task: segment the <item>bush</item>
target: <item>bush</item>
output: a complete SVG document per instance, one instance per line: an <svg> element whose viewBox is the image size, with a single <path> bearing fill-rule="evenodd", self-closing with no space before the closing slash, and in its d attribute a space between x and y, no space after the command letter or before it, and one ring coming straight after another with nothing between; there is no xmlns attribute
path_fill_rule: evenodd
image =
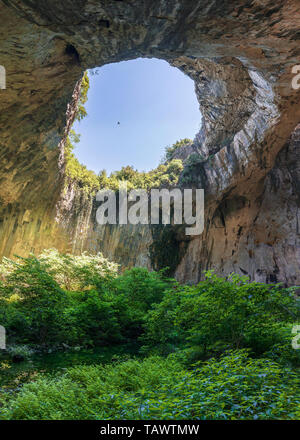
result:
<svg viewBox="0 0 300 440"><path fill-rule="evenodd" d="M89 289L93 287L98 286L105 282L109 279L117 276L118 265L109 261L100 253L93 255L89 255L85 252L78 256L76 256L69 254L61 254L55 249L50 249L44 251L38 258L38 259L48 272L61 287L67 290L79 291Z"/></svg>
<svg viewBox="0 0 300 440"><path fill-rule="evenodd" d="M293 289L283 289L277 285L268 285L254 282L250 284L247 278L233 275L227 280L208 273L207 279L196 286L180 286L167 292L162 301L151 309L146 317L144 341L145 348L153 351L153 347L161 353L166 353L180 347L188 348L195 358L207 358L213 355L222 353L226 349L250 348L257 357L271 351L273 347L284 344L286 348L286 353L294 354L289 348L291 344L291 327L299 315L299 304L295 298Z"/></svg>
<svg viewBox="0 0 300 440"><path fill-rule="evenodd" d="M148 172L140 172L129 166L124 167L119 171L114 172L108 177L105 170L102 171L99 176L100 188L108 188L118 192L120 182L126 181L128 190L139 188L149 190L152 188L157 188L167 186L176 186L178 182L181 173L183 169L183 165L181 159L175 159L168 163L159 165L156 169L154 169Z"/></svg>
<svg viewBox="0 0 300 440"><path fill-rule="evenodd" d="M251 360L244 351L235 351L227 354L219 360L212 359L206 363L197 365L193 370L188 371L173 357L166 358L152 357L142 361L132 360L115 365L97 366L82 366L69 369L64 375L56 378L41 376L33 383L25 384L18 395L10 397L3 397L3 406L0 414L2 419L28 419L33 420L48 419L113 419L170 419L174 420L185 419L292 419L298 417L300 400L298 391L299 381L295 374L268 360Z"/></svg>
<svg viewBox="0 0 300 440"><path fill-rule="evenodd" d="M110 263L101 255L74 256L61 254L54 249L43 252L38 258L32 256L15 262L5 258L0 268L0 323L6 327L10 354L24 358L31 354L30 345L51 347L52 351L64 344L88 347L140 342L144 344L142 352L151 356L143 360L130 360L103 366L82 366L70 369L63 375L40 376L22 387L19 393L3 393L1 418L32 419L136 419L234 419L297 418L299 414L299 374L289 369L300 364L299 351L291 349L291 328L299 318L299 302L294 295L294 289L284 289L279 286L251 282L245 277L231 275L228 279L220 278L208 271L206 280L195 286L184 286L164 276L165 272L150 272L144 268L133 268L118 275L116 265Z"/></svg>
<svg viewBox="0 0 300 440"><path fill-rule="evenodd" d="M0 295L2 298L0 304L0 314L2 325L4 325L10 338L15 338L15 341L20 344L37 343L44 344L61 340L66 325L61 318L63 309L66 304L66 293L46 270L43 264L36 258L32 256L26 259L21 259L21 263L15 263L6 260L5 265L7 271L8 266L11 265L11 270L6 274L4 282L0 290Z"/></svg>
<svg viewBox="0 0 300 440"><path fill-rule="evenodd" d="M162 299L164 291L171 283L161 275L143 268L134 268L117 277L117 265L109 262L100 254L94 256L85 254L78 256L64 255L52 249L42 253L38 258L33 256L16 262L4 258L1 268L3 282L0 288L0 321L6 328L10 343L55 346L63 343L71 345L82 345L86 346L115 344L137 338L141 333L145 315L152 305Z"/></svg>
<svg viewBox="0 0 300 440"><path fill-rule="evenodd" d="M172 160L173 157L177 150L193 143L194 142L190 139L186 138L184 139L182 139L171 146L170 147L166 147L165 152L165 157L166 161L168 161Z"/></svg>
<svg viewBox="0 0 300 440"><path fill-rule="evenodd" d="M167 384L163 384L161 388L151 393L144 406L144 418L161 419L195 419L199 420L210 419L216 420L221 419L291 419L299 417L299 405L300 401L299 388L299 377L289 369L284 369L275 363L265 359L250 359L244 350L230 352L222 356L220 360L212 359L203 364L199 363L195 370L189 371L182 370L177 374L175 384L172 388Z"/></svg>
<svg viewBox="0 0 300 440"><path fill-rule="evenodd" d="M144 268L133 268L126 271L119 277L112 281L111 288L115 299L115 303L118 308L117 314L124 335L128 339L136 339L142 334L144 321L147 311L151 309L153 305L159 303L162 299L166 290L173 284L173 280L164 278L163 273L157 272L150 272Z"/></svg>

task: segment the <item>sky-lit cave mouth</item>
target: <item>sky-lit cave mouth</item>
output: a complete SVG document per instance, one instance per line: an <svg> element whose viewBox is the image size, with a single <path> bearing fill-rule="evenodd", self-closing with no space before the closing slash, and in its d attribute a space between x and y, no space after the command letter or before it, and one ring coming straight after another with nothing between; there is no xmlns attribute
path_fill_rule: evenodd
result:
<svg viewBox="0 0 300 440"><path fill-rule="evenodd" d="M201 116L194 88L194 81L176 68L171 66L164 60L139 58L139 59L110 64L89 73L90 85L86 107L88 116L81 121L75 123L74 128L81 136L74 152L80 162L97 173L104 168L108 174L129 165L140 171L148 171L156 167L163 157L165 148L184 138L193 139L201 127Z"/></svg>

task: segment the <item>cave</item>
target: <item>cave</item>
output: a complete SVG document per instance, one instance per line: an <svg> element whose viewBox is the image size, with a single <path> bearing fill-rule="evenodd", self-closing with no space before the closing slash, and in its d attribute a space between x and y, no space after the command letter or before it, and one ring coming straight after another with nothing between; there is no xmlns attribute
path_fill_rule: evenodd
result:
<svg viewBox="0 0 300 440"><path fill-rule="evenodd" d="M193 143L204 159L195 171L199 187L205 190L205 228L203 234L187 242L177 233L175 242L180 254L173 272L179 281L195 283L201 279L204 270L211 269L222 276L234 272L248 275L252 280L296 285L300 282L299 201L300 164L299 159L300 123L299 88L293 88L293 68L300 63L299 34L299 3L295 0L275 6L272 0L225 2L221 0L122 1L108 0L97 2L90 0L71 1L45 0L4 0L0 6L0 13L2 18L0 63L6 70L6 88L0 90L1 119L0 256L26 255L50 247L75 253L102 250L105 255L128 266L139 265L153 267L149 249L161 239L150 228L98 229L94 222L95 203L74 186L64 187L65 159L64 150L66 139L76 113L82 75L86 70L109 63L130 60L141 57L162 59L181 70L193 80L203 119L201 128Z"/></svg>

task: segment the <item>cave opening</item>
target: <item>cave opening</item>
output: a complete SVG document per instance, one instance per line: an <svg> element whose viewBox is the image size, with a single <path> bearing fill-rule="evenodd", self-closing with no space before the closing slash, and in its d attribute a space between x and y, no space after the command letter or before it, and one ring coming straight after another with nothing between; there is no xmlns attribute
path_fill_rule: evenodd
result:
<svg viewBox="0 0 300 440"><path fill-rule="evenodd" d="M194 81L176 67L171 66L168 62L155 58L139 58L132 60L109 64L102 67L88 71L89 83L88 99L85 105L87 116L74 124L74 131L81 135L74 151L76 158L89 169L97 174L103 169L109 174L127 166L138 170L147 172L157 167L165 157L166 148L170 147L181 139L188 139L192 140L199 131L201 126L201 115L195 91Z"/></svg>

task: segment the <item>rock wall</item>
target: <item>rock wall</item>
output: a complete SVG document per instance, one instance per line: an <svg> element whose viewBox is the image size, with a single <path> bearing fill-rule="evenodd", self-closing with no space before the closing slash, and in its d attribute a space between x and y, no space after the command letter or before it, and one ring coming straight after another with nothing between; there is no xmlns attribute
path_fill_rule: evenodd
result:
<svg viewBox="0 0 300 440"><path fill-rule="evenodd" d="M254 280L266 282L282 282L286 285L297 285L299 281L299 258L300 254L299 227L299 163L300 125L298 125L292 135L290 140L278 155L274 167L260 183L260 188L252 197L232 195L228 197L220 204L214 212L207 213L210 219L203 236L195 239L190 243L186 253L177 270L177 278L183 281L199 281L202 270L215 269L217 273L226 274L233 272L249 275Z"/></svg>
<svg viewBox="0 0 300 440"><path fill-rule="evenodd" d="M300 110L299 101L300 91L291 87L293 65L300 64L299 32L300 6L298 0L288 0L276 6L272 0L238 0L225 2L221 0L152 0L101 0L64 0L1 0L0 5L1 26L0 35L0 64L6 68L7 88L0 91L0 154L1 160L0 183L0 251L2 255L25 254L51 246L70 251L99 250L127 265L133 264L154 265L151 247L158 237L150 228L96 228L94 219L95 207L93 200L71 185L64 190L64 140L74 117L80 77L85 69L109 63L141 57L155 57L167 60L193 78L203 120L201 132L196 136L194 145L205 159L198 167L195 178L198 187L204 187L206 196L205 232L187 243L180 234L172 236L170 243L176 244L176 276L181 280L195 282L199 280L204 269L213 268L224 275L232 271L249 274L253 279L293 284L300 283L298 230L299 184L298 157Z"/></svg>

